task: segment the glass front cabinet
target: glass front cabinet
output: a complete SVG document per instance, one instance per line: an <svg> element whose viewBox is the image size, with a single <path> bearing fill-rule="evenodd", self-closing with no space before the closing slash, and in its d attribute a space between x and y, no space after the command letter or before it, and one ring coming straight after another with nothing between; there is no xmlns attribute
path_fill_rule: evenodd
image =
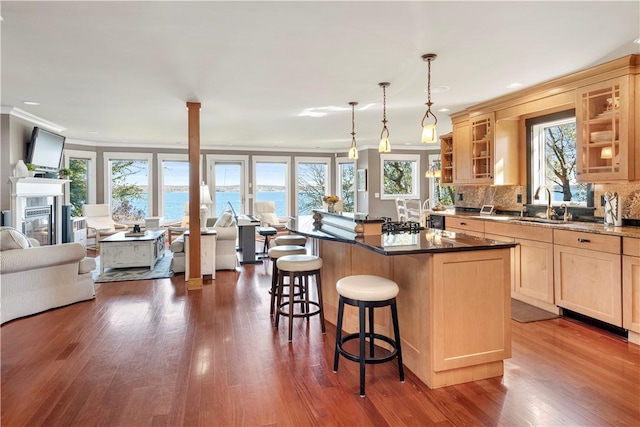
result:
<svg viewBox="0 0 640 427"><path fill-rule="evenodd" d="M579 88L576 92L576 115L577 133L576 137L577 173L577 181L582 182L602 182L634 179L634 163L635 145L633 129L634 109L631 89L633 85L633 76L628 75Z"/></svg>

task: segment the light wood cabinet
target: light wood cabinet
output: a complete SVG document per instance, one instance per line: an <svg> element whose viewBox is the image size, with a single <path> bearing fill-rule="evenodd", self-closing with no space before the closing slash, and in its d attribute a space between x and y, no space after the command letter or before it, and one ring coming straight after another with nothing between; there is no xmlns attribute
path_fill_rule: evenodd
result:
<svg viewBox="0 0 640 427"><path fill-rule="evenodd" d="M620 237L563 230L554 230L554 267L555 301L556 305L617 326L622 326L622 302L621 241Z"/></svg>
<svg viewBox="0 0 640 427"><path fill-rule="evenodd" d="M441 142L441 184L452 184L453 182L453 134L452 132L445 135L441 136L440 140Z"/></svg>
<svg viewBox="0 0 640 427"><path fill-rule="evenodd" d="M495 117L493 113L488 113L476 116L469 119L470 127L471 151L471 176L472 182L476 184L489 183L493 183L494 166L493 162L494 146L494 127Z"/></svg>
<svg viewBox="0 0 640 427"><path fill-rule="evenodd" d="M469 125L468 120L464 120L460 121L453 121L453 184L466 184L470 183L471 177L471 149Z"/></svg>
<svg viewBox="0 0 640 427"><path fill-rule="evenodd" d="M629 331L628 341L640 345L640 239L625 237L623 239L623 289L622 293L623 297L623 327Z"/></svg>
<svg viewBox="0 0 640 427"><path fill-rule="evenodd" d="M554 302L554 269L553 230L549 228L537 227L488 221L485 225L485 238L512 241L519 244L513 250L513 272L512 297L519 300L542 309L555 313L560 312Z"/></svg>
<svg viewBox="0 0 640 427"><path fill-rule="evenodd" d="M453 217L447 217L445 221L445 227L447 231L458 232L477 237L484 237L484 232L485 222L481 220L465 219Z"/></svg>
<svg viewBox="0 0 640 427"><path fill-rule="evenodd" d="M623 76L576 89L576 134L578 182L604 182L614 180L635 180L635 148L636 142L634 136L634 101L633 93L634 77L630 75Z"/></svg>

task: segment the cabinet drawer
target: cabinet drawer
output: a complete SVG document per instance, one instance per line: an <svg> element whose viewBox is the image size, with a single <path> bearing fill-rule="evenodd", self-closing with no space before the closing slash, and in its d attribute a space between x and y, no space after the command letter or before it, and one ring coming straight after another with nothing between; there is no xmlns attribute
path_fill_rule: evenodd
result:
<svg viewBox="0 0 640 427"><path fill-rule="evenodd" d="M447 229L452 228L463 230L475 231L480 233L484 233L485 229L484 225L484 221L476 220L465 219L453 217L447 217L445 221L445 225Z"/></svg>
<svg viewBox="0 0 640 427"><path fill-rule="evenodd" d="M616 254L621 254L621 237L604 235L563 230L554 230L554 244L572 247Z"/></svg>
<svg viewBox="0 0 640 427"><path fill-rule="evenodd" d="M627 237L623 237L623 254L631 256L640 257L640 239Z"/></svg>
<svg viewBox="0 0 640 427"><path fill-rule="evenodd" d="M512 237L544 242L549 243L553 243L553 230L549 228L535 226L511 224L499 222L487 221L485 224L485 233Z"/></svg>

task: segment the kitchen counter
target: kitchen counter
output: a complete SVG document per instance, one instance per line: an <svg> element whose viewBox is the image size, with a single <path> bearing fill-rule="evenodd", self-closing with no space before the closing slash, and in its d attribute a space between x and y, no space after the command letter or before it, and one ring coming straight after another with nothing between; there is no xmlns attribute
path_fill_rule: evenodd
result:
<svg viewBox="0 0 640 427"><path fill-rule="evenodd" d="M338 296L335 286L337 280L349 275L376 275L394 280L400 288L397 301L404 364L430 388L434 388L499 376L504 374L503 360L511 357L511 260L513 244L431 229L418 232L381 233L381 221L361 223L356 219L316 211L315 224L291 230L312 239L314 251L324 260L321 274L325 319L336 325ZM393 333L389 313L381 309L375 316L375 331L390 337ZM358 327L357 307L345 307L343 328L348 333L356 332ZM360 225L372 226L364 232ZM384 342L376 341L377 345L385 346Z"/></svg>
<svg viewBox="0 0 640 427"><path fill-rule="evenodd" d="M565 222L561 220L546 220L542 218L501 215L481 215L471 212L456 212L451 210L430 213L430 215L439 215L447 217L453 217L487 221L496 221L534 227L541 227L566 230L625 237L640 238L640 227L630 226L623 226L619 227L607 226L601 223L572 221Z"/></svg>

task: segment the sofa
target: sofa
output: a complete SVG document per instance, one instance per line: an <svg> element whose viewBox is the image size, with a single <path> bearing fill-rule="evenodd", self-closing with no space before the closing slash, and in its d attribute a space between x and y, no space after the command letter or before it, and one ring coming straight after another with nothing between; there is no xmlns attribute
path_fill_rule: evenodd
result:
<svg viewBox="0 0 640 427"><path fill-rule="evenodd" d="M91 272L96 268L95 260L86 256L86 249L81 243L70 243L46 246L37 246L37 241L27 238L17 230L9 227L1 227L0 232L0 323L70 304L95 298L95 288Z"/></svg>
<svg viewBox="0 0 640 427"><path fill-rule="evenodd" d="M223 212L219 218L209 218L207 221L207 227L217 232L216 239L215 262L216 270L222 270L235 269L237 265L236 247L238 234L237 227L232 215L227 212ZM170 243L170 250L172 251L173 257L170 268L175 273L185 272L185 256L184 233Z"/></svg>

